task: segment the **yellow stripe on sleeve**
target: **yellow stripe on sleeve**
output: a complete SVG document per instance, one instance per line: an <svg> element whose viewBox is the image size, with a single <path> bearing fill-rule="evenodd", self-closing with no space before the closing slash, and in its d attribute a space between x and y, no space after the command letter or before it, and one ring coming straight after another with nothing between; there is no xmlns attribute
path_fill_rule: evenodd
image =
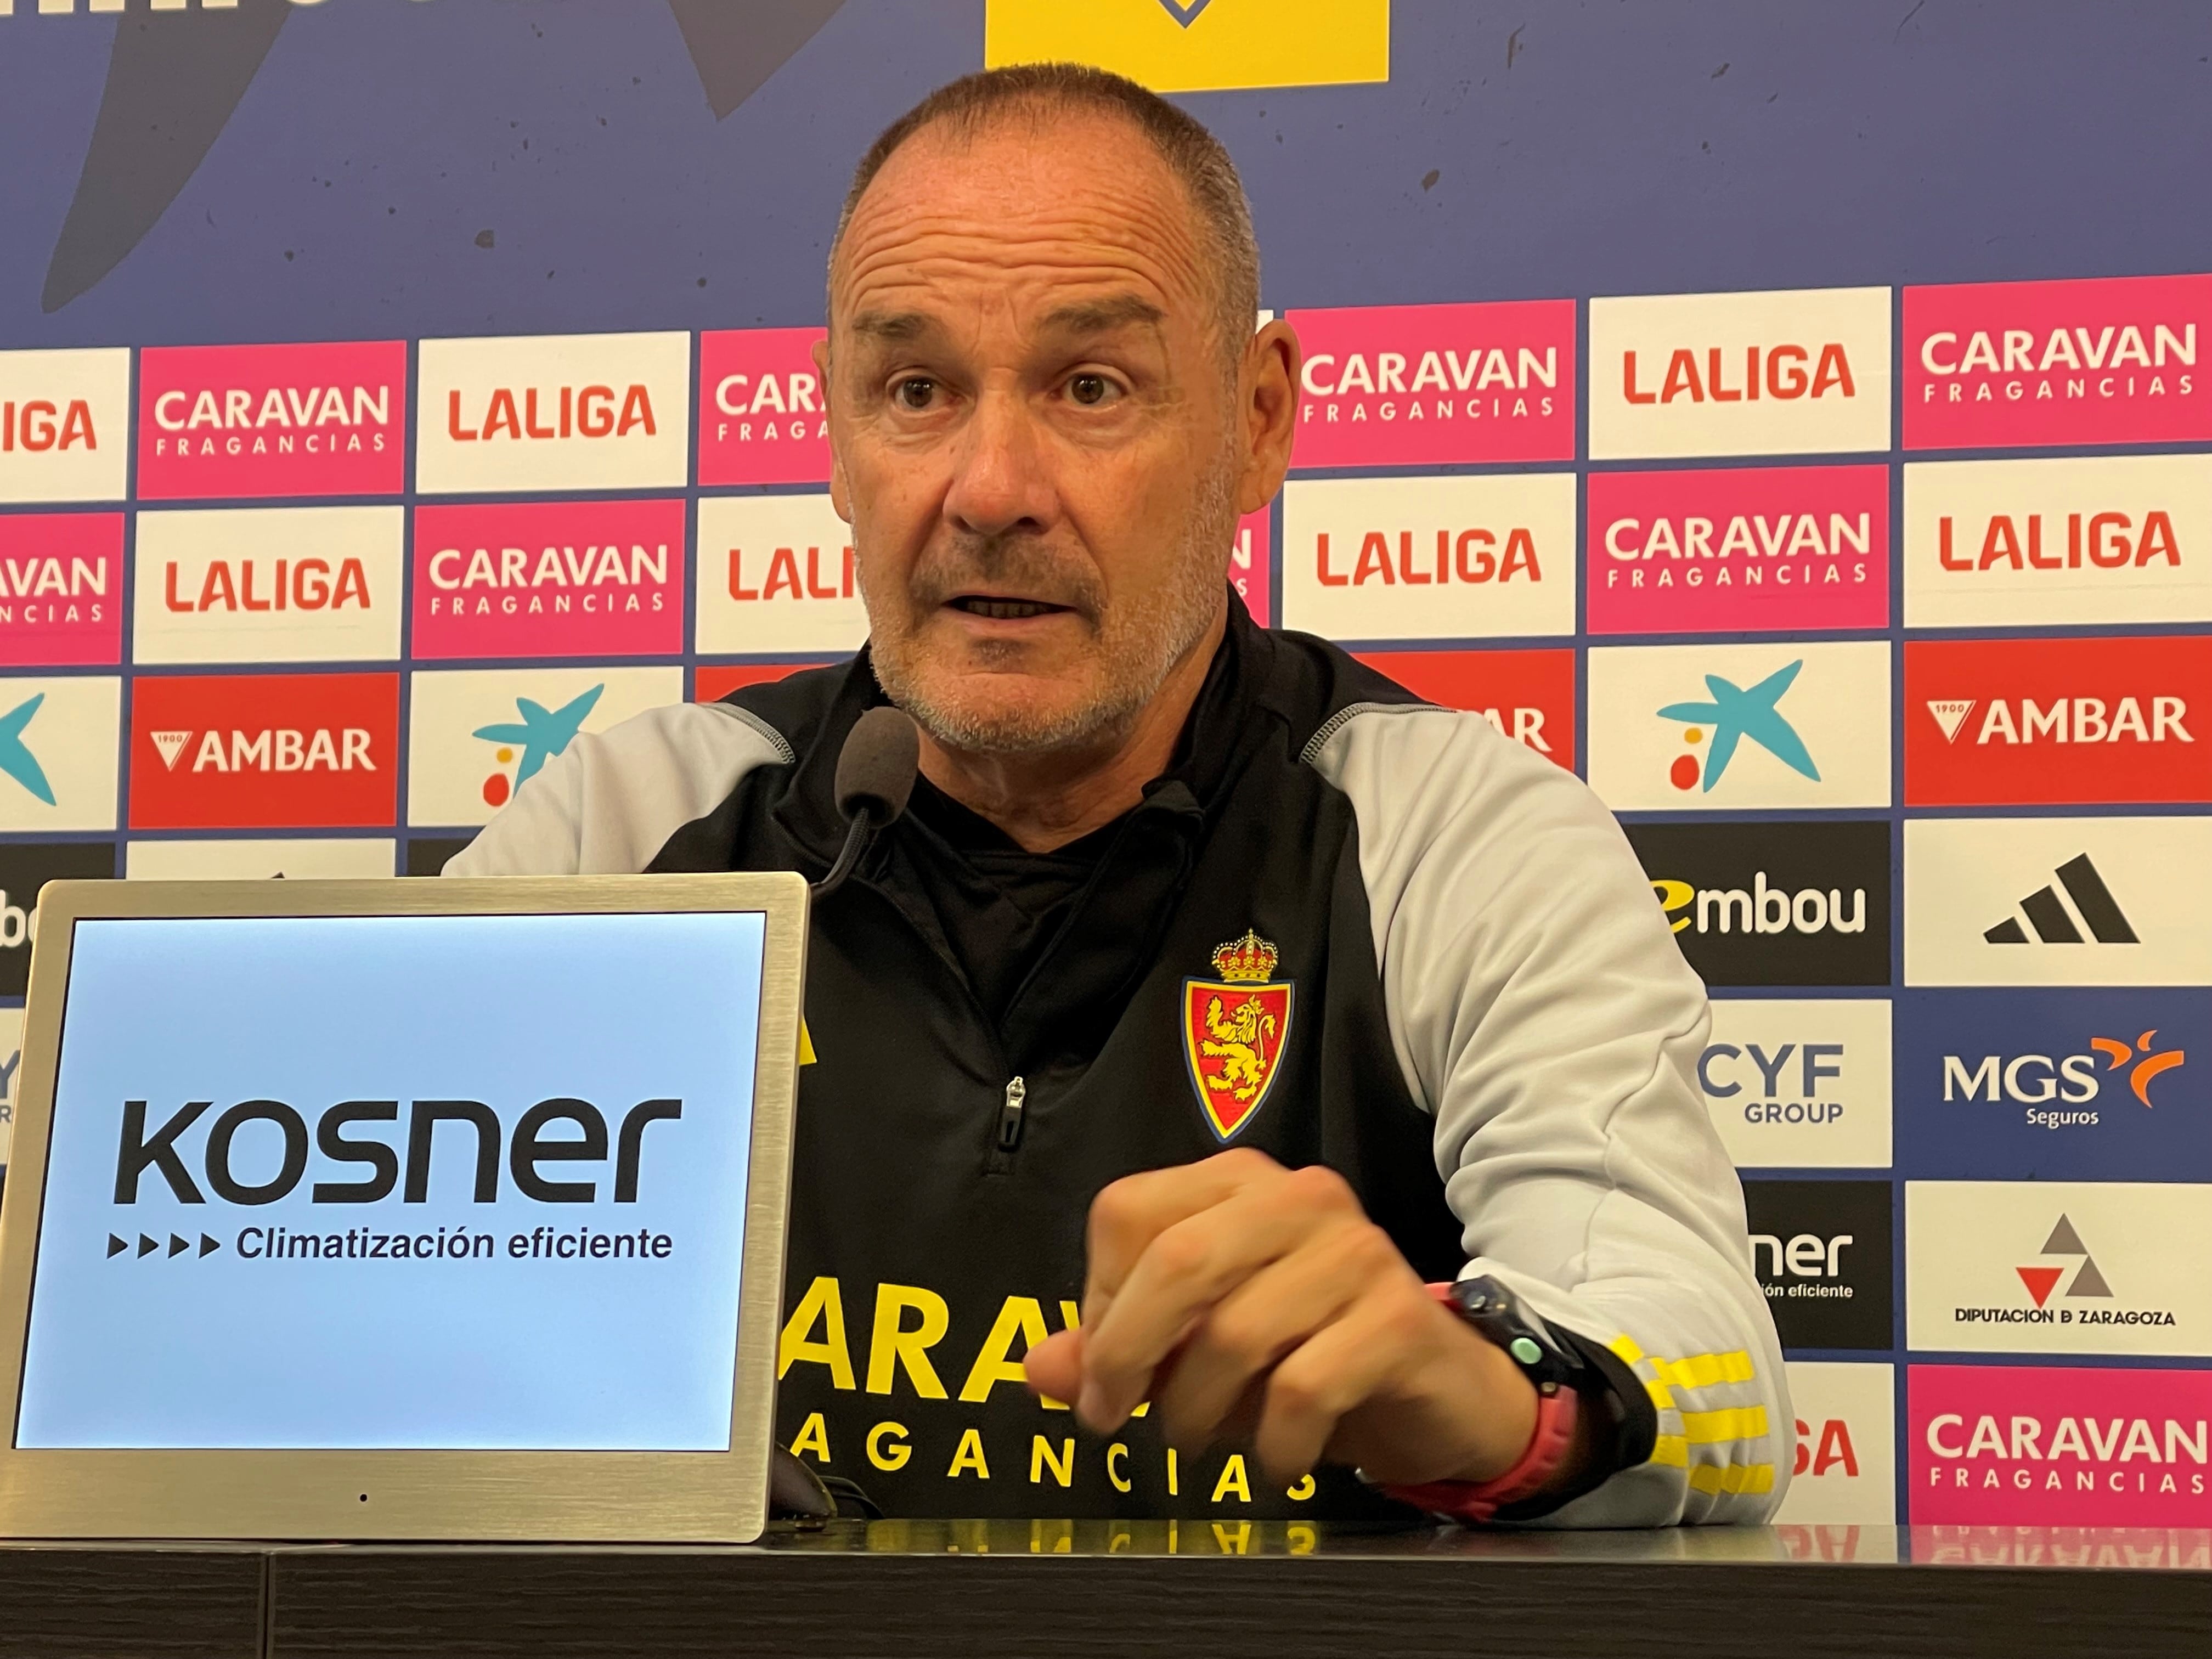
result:
<svg viewBox="0 0 2212 1659"><path fill-rule="evenodd" d="M1729 1352L1699 1354L1675 1361L1654 1360L1662 1379L1684 1388L1702 1388L1724 1382L1747 1382L1755 1379L1755 1371L1748 1352L1741 1351Z"/></svg>
<svg viewBox="0 0 2212 1659"><path fill-rule="evenodd" d="M1663 1434L1656 1437L1650 1461L1655 1465L1671 1468L1686 1468L1688 1460L1686 1438L1682 1436Z"/></svg>
<svg viewBox="0 0 2212 1659"><path fill-rule="evenodd" d="M1689 1470L1688 1485L1694 1490L1709 1494L1766 1493L1773 1489L1773 1466L1770 1464L1718 1466L1701 1465Z"/></svg>
<svg viewBox="0 0 2212 1659"><path fill-rule="evenodd" d="M1709 1444L1765 1437L1769 1426L1765 1407L1755 1405L1700 1412L1684 1412L1682 1415L1686 1441L1692 1444Z"/></svg>
<svg viewBox="0 0 2212 1659"><path fill-rule="evenodd" d="M1632 1366L1644 1358L1644 1352L1632 1338L1623 1334L1608 1344L1609 1350L1625 1363Z"/></svg>

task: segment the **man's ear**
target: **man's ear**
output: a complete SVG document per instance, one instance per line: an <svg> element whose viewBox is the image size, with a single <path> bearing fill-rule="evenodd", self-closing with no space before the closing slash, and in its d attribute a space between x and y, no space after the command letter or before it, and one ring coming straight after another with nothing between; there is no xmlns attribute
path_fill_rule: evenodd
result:
<svg viewBox="0 0 2212 1659"><path fill-rule="evenodd" d="M834 510L848 526L852 520L848 490L838 437L831 378L829 342L826 334L811 346L811 354L823 395L831 458L830 496Z"/></svg>
<svg viewBox="0 0 2212 1659"><path fill-rule="evenodd" d="M1295 433L1303 352L1294 328L1279 317L1257 331L1247 346L1237 382L1238 414L1246 439L1237 489L1237 509L1241 516L1264 508L1280 489L1289 465Z"/></svg>

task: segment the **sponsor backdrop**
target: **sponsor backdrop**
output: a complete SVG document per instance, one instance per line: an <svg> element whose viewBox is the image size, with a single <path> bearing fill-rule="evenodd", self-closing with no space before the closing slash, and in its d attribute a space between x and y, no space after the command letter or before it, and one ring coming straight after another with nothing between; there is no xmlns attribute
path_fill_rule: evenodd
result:
<svg viewBox="0 0 2212 1659"><path fill-rule="evenodd" d="M1747 1185L1754 1262L1790 1353L1798 1440L1791 1521L2212 1526L2212 230L2187 161L2212 148L2212 18L2188 6L2107 9L2089 57L2063 4L1602 9L1534 0L1509 15L1437 0L795 0L765 9L687 0L0 0L0 1000L20 1000L40 884L54 877L430 873L581 732L848 653L865 635L847 531L829 507L819 337L822 259L847 171L876 129L933 84L988 62L1076 56L1185 95L1246 168L1267 258L1262 303L1297 323L1308 351L1292 479L1239 533L1231 577L1263 621L1322 634L1587 778L1621 817L1682 949L1717 999L1701 1083Z"/></svg>

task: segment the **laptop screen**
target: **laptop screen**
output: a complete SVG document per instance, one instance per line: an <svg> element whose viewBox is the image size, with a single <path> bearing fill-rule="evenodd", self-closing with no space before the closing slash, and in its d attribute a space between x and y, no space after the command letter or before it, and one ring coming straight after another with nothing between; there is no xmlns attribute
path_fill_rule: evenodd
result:
<svg viewBox="0 0 2212 1659"><path fill-rule="evenodd" d="M79 920L74 932L15 1444L21 1448L728 1450L766 918L757 912L569 915Z"/></svg>

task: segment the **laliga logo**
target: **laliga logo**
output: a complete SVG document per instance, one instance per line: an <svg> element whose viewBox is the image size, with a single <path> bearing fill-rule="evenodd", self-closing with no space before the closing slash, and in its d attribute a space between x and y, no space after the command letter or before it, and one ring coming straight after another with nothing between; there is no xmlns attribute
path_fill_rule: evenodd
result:
<svg viewBox="0 0 2212 1659"><path fill-rule="evenodd" d="M209 1129L200 1159L208 1188L223 1202L248 1206L272 1204L293 1193L307 1173L310 1131L301 1112L282 1101L250 1098L224 1109ZM597 1200L597 1182L551 1180L539 1168L545 1164L604 1164L610 1150L607 1120L596 1106L580 1098L556 1097L539 1102L522 1115L507 1145L507 1166L515 1187L527 1200L550 1204L591 1204ZM349 1139L344 1132L352 1125L398 1121L400 1108L396 1099L338 1102L321 1114L313 1132L315 1148L331 1163L366 1166L369 1173L356 1182L316 1181L310 1192L314 1204L375 1204L402 1185L400 1154L381 1139ZM435 1132L440 1124L465 1125L474 1131L473 1203L496 1203L505 1129L493 1108L477 1101L419 1099L410 1103L402 1202L426 1203ZM207 1100L188 1102L149 1137L147 1101L125 1101L112 1199L117 1205L135 1205L146 1171L157 1170L179 1203L204 1205L207 1200L180 1156L178 1142L214 1104ZM623 1115L615 1135L614 1203L636 1202L644 1132L652 1122L681 1119L682 1101L660 1097L639 1103ZM274 1125L283 1142L281 1164L265 1182L241 1182L232 1164L234 1139L247 1124ZM544 1132L555 1124L574 1125L581 1134L549 1140Z"/></svg>

